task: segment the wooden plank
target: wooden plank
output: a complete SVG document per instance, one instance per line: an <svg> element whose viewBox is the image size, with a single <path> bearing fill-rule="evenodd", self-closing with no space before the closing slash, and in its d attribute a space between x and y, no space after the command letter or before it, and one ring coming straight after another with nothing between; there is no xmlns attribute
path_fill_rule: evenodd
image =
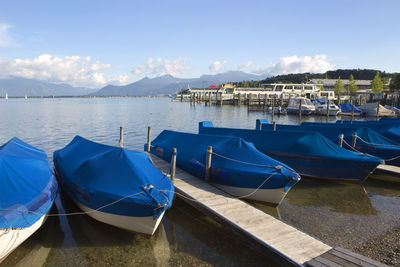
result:
<svg viewBox="0 0 400 267"><path fill-rule="evenodd" d="M377 173L381 173L391 175L396 177L400 177L400 167L394 166L392 165L388 165L382 164L378 166L375 171Z"/></svg>

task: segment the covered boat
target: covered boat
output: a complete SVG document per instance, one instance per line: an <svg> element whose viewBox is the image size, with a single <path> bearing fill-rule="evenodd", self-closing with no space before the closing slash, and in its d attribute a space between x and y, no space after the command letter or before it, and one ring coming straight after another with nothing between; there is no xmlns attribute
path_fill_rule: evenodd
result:
<svg viewBox="0 0 400 267"><path fill-rule="evenodd" d="M362 182L374 171L377 166L383 162L380 158L355 152L350 151L337 145L320 134L316 132L294 131L253 130L226 128L214 128L211 122L200 122L199 129L199 133L228 136L236 136L253 143L256 148L265 154L290 166L296 171L301 174L309 177L330 180L336 180L356 182Z"/></svg>
<svg viewBox="0 0 400 267"><path fill-rule="evenodd" d="M391 117L396 116L396 114L394 111L387 109L383 106L381 105L377 102L378 103L367 103L358 107L366 116L378 116L382 117L386 116Z"/></svg>
<svg viewBox="0 0 400 267"><path fill-rule="evenodd" d="M400 144L397 143L385 137L366 127L354 127L350 124L342 127L336 124L322 123L303 123L300 125L275 125L277 131L297 131L318 132L333 142L338 143L340 134L344 134L344 140L343 147L350 149L352 149L353 134L356 133L357 137L354 150L366 153L382 158L387 164L400 166ZM263 124L262 129L273 130L273 125L271 124Z"/></svg>
<svg viewBox="0 0 400 267"><path fill-rule="evenodd" d="M328 100L325 98L314 99L315 111L315 113L321 115L327 115L328 111L329 112L329 116L335 116L340 112L340 108L332 102Z"/></svg>
<svg viewBox="0 0 400 267"><path fill-rule="evenodd" d="M343 103L339 105L340 107L340 113L338 114L346 116L352 116L350 115L354 114L354 116L358 116L362 115L362 111L353 104L346 102L348 103ZM354 107L354 112L353 109L353 105Z"/></svg>
<svg viewBox="0 0 400 267"><path fill-rule="evenodd" d="M308 98L302 97L294 97L289 99L288 107L286 109L287 113L290 114L299 114L299 111L301 105L301 114L307 115L314 114L315 112L315 107Z"/></svg>
<svg viewBox="0 0 400 267"><path fill-rule="evenodd" d="M171 152L173 148L177 148L177 166L198 177L201 179L205 179L205 173L206 153L208 146L212 146L213 153L212 157L210 182L230 194L244 198L268 203L275 206L279 204L291 187L300 180L300 176L291 168L265 155L256 149L253 144L247 142L240 138L220 136L194 134L164 130L160 135L151 142L151 152L165 160L169 161L171 157Z"/></svg>
<svg viewBox="0 0 400 267"><path fill-rule="evenodd" d="M0 263L16 248L25 240L44 224L46 216L53 204L58 190L58 184L52 172L46 153L14 137L4 145L0 146Z"/></svg>
<svg viewBox="0 0 400 267"><path fill-rule="evenodd" d="M152 235L157 228L166 210L171 206L174 192L174 187L168 177L163 174L152 164L151 159L147 153L135 151L101 144L90 141L77 135L67 146L54 152L54 164L63 188L82 210L92 217L97 220L127 230Z"/></svg>

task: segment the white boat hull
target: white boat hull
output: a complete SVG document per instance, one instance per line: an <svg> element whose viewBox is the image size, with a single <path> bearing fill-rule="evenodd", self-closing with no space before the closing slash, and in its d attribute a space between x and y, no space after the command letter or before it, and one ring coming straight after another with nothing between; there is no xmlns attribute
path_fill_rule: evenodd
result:
<svg viewBox="0 0 400 267"><path fill-rule="evenodd" d="M79 207L81 209L86 212L90 212L86 215L88 215L94 219L107 224L130 231L134 232L141 233L148 235L153 235L161 221L164 214L164 211L155 221L152 216L142 217L137 217L118 215L99 211L95 211L79 202L74 199L74 201Z"/></svg>
<svg viewBox="0 0 400 267"><path fill-rule="evenodd" d="M340 110L338 109L330 109L329 112L329 116L337 116ZM325 109L317 109L316 112L317 114L322 115L327 115L327 110Z"/></svg>
<svg viewBox="0 0 400 267"><path fill-rule="evenodd" d="M245 188L235 187L224 185L218 184L214 184L215 186L232 195L239 197L245 196L244 199L258 201L267 203L273 206L279 205L286 195L289 190L285 192L284 188L270 189L260 189L256 190L255 188Z"/></svg>
<svg viewBox="0 0 400 267"><path fill-rule="evenodd" d="M37 221L32 225L28 227L24 228L16 228L0 229L0 263L12 252L35 232L45 223L47 217L44 215Z"/></svg>

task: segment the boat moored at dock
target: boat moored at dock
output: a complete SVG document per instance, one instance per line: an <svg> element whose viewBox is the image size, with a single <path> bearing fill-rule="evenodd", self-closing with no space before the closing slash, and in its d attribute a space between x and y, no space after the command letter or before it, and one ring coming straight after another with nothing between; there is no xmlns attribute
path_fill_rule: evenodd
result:
<svg viewBox="0 0 400 267"><path fill-rule="evenodd" d="M180 168L202 179L206 179L206 154L208 146L212 146L212 160L210 171L209 182L230 194L239 197L267 203L274 206L279 204L292 186L293 186L300 180L300 176L291 168L265 155L256 149L253 144L247 142L240 138L186 133L165 130L151 142L150 152L167 161L171 160L171 153L173 148L177 148L177 154L176 165Z"/></svg>
<svg viewBox="0 0 400 267"><path fill-rule="evenodd" d="M252 142L257 149L267 155L288 165L301 174L309 177L327 180L336 180L361 183L376 169L378 165L383 163L382 159L373 156L347 150L337 145L320 134L316 132L296 131L290 131L256 130L213 127L212 123L207 121L199 123L199 133L204 134L240 137L249 142Z"/></svg>
<svg viewBox="0 0 400 267"><path fill-rule="evenodd" d="M67 146L60 150L54 152L54 164L61 183L62 187L81 209L94 219L123 229L148 235L154 234L165 212L172 204L174 187L168 177L160 172L152 163L148 153L136 151L101 144L90 141L77 135Z"/></svg>
<svg viewBox="0 0 400 267"><path fill-rule="evenodd" d="M58 191L58 184L52 171L46 153L14 137L0 148L0 263L15 249L28 238L45 223L47 214L52 206Z"/></svg>
<svg viewBox="0 0 400 267"><path fill-rule="evenodd" d="M286 110L288 114L299 114L301 109L301 114L305 115L309 115L314 114L316 109L315 107L309 99L304 97L294 97L289 99L288 108L287 106Z"/></svg>

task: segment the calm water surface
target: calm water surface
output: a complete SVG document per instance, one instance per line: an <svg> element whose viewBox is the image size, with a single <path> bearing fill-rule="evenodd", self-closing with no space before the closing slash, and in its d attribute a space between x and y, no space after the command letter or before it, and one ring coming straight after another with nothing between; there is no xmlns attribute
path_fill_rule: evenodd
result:
<svg viewBox="0 0 400 267"><path fill-rule="evenodd" d="M218 224L181 201L177 200L164 218L161 226L154 237L148 238L121 230L95 221L88 216L50 217L44 226L14 252L3 262L2 266L105 266L114 265L135 266L139 265L158 266L177 265L212 266L246 266L275 265L274 261L248 247L237 238ZM124 126L124 144L126 148L143 150L143 145L146 141L147 126L152 126L152 138L156 137L163 129L170 129L197 133L198 122L204 120L212 120L215 126L254 128L256 118L271 118L262 112L247 112L246 107L190 105L189 103L172 103L168 98L81 98L77 99L12 99L0 101L0 145L15 136L33 145L46 151L51 159L54 151L63 147L77 134L92 140L111 145L117 145L119 140L119 127ZM340 246L368 255L362 248L372 243L379 243L382 236L387 236L393 231L400 229L400 183L395 179L384 177L370 177L364 185L329 183L304 179L293 188L278 209L259 204L252 205L316 237L333 246ZM53 213L71 212L79 209L65 195L60 194L57 198ZM276 116L277 122L295 124L299 119L295 116ZM304 117L303 120L326 121L325 117ZM391 257L391 252L389 246L386 251L380 251ZM379 244L379 250L385 250L385 245Z"/></svg>

